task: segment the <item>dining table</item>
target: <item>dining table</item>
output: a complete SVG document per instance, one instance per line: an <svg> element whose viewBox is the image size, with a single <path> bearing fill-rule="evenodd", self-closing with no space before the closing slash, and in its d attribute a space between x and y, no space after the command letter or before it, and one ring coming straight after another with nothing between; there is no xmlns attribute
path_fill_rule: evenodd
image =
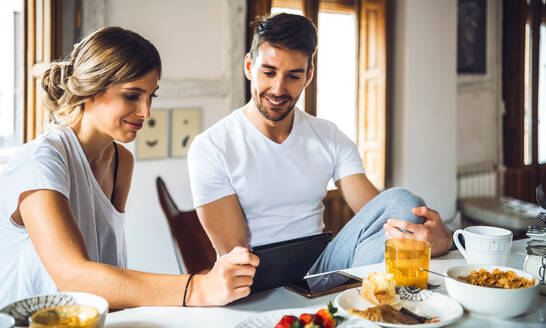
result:
<svg viewBox="0 0 546 328"><path fill-rule="evenodd" d="M254 294L222 307L151 307L147 306L127 309L107 314L105 328L130 328L149 327L153 328L182 327L237 327L240 323L267 312L275 310L298 308L326 307L327 303L334 300L338 293L312 298L303 297L282 287ZM540 294L531 309L525 314L514 318L503 319L475 314L465 310L462 316L456 321L450 324L449 327L493 327L497 328L508 327L546 327L546 296ZM449 267L466 264L465 260L458 250L454 250L443 256L430 259L430 270L444 273ZM529 239L513 240L508 266L517 269L522 269L526 254L526 245ZM342 270L359 277L365 277L372 272L385 272L385 262ZM436 285L434 291L447 295L443 278L430 274L428 280L429 285Z"/></svg>

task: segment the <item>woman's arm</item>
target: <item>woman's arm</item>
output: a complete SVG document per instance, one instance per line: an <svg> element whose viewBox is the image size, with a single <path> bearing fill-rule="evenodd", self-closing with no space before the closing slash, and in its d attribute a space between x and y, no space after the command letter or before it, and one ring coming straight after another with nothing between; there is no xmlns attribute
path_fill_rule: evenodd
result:
<svg viewBox="0 0 546 328"><path fill-rule="evenodd" d="M66 198L58 192L50 190L35 190L21 194L19 206L21 217L36 250L47 271L61 291L82 291L100 295L107 299L112 308L121 308L148 305L181 305L188 276L184 275L167 275L146 273L123 269L90 261L88 257L83 238ZM222 305L241 297L248 295L254 272L259 260L253 255L244 250L237 249L221 258L208 274L196 276L190 285L189 296L186 303L190 305Z"/></svg>

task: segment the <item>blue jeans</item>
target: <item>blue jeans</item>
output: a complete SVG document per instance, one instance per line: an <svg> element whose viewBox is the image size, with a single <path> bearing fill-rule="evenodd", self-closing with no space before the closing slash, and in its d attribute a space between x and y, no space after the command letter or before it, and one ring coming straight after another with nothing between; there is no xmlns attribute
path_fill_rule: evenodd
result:
<svg viewBox="0 0 546 328"><path fill-rule="evenodd" d="M343 228L328 245L309 271L310 274L339 270L353 267L382 262L384 258L386 236L382 225L390 218L403 219L415 223L423 224L424 219L416 216L411 212L412 208L426 205L423 200L406 189L397 187L389 189L381 193L365 205Z"/></svg>

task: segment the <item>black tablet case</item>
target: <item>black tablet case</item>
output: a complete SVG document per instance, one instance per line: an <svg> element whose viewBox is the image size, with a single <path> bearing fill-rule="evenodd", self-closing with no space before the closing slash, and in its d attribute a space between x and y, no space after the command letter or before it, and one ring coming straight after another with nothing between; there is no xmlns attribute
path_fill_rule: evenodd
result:
<svg viewBox="0 0 546 328"><path fill-rule="evenodd" d="M303 278L331 240L332 236L332 232L328 232L314 235L260 246L252 247L250 251L255 254L260 258L260 263L256 271L254 278L254 282L251 288L251 293L254 293L282 286L289 282L297 281Z"/></svg>

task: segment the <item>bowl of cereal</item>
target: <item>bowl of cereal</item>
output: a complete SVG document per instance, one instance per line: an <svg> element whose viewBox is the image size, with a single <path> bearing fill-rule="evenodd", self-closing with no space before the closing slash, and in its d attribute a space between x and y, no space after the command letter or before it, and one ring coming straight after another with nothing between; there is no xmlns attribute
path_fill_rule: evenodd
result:
<svg viewBox="0 0 546 328"><path fill-rule="evenodd" d="M521 315L529 311L538 296L539 288L539 282L531 275L521 270L508 267L491 265L471 264L451 267L446 271L446 275L453 279L445 278L446 289L449 295L459 303L468 311L484 315L500 318L507 318Z"/></svg>

